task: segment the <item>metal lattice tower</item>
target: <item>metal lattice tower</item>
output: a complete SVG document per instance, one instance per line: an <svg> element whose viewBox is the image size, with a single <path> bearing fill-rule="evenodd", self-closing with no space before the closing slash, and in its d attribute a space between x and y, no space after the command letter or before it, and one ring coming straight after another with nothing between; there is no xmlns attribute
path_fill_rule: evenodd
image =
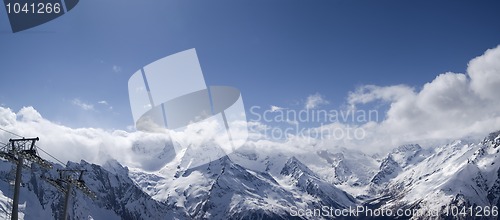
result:
<svg viewBox="0 0 500 220"><path fill-rule="evenodd" d="M48 169L52 169L52 164L39 156L37 150L35 143L40 138L32 138L10 139L7 145L0 149L0 157L4 158L16 164L16 175L15 179L14 190L11 220L18 220L18 208L20 193L19 194L20 189L22 173L22 168L28 166L34 163L38 164L42 167Z"/></svg>
<svg viewBox="0 0 500 220"><path fill-rule="evenodd" d="M59 174L59 178L57 179L48 178L44 178L47 182L51 184L61 191L65 193L64 209L63 210L62 219L66 220L68 216L68 212L70 197L72 190L73 186L74 186L81 191L86 195L92 199L95 199L96 197L95 193L90 190L85 184L84 180L82 179L83 173L87 170L73 169L64 169L60 170L58 169ZM78 178L75 178L75 174L78 174Z"/></svg>

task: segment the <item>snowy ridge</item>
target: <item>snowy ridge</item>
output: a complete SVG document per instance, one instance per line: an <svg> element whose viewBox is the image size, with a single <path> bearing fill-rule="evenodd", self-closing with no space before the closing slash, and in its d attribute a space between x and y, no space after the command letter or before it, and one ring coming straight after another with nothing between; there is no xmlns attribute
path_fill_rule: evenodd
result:
<svg viewBox="0 0 500 220"><path fill-rule="evenodd" d="M381 207L389 208L408 207L417 207L423 211L432 211L437 209L441 213L453 206L460 208L465 207L480 206L484 207L498 205L498 199L500 195L498 190L500 166L499 149L497 149L500 142L500 137L498 132L490 134L488 138L477 144L458 141L436 148L427 158L402 172L391 180L385 189L379 192L381 196L389 199L378 204Z"/></svg>
<svg viewBox="0 0 500 220"><path fill-rule="evenodd" d="M115 160L111 160L101 166L83 161L77 163L69 162L66 168L87 170L83 178L87 186L98 195L94 201L77 190L73 195L69 214L71 219L219 219L223 218L242 219L280 219L303 218L291 215L292 207L303 209L319 209L324 206L335 208L344 208L360 205L386 209L411 208L429 212L433 209L443 210L452 206L463 207L500 205L500 132L494 132L480 142L460 140L434 148L425 149L416 144L399 146L379 159L359 152L339 147L313 150L308 154L290 154L286 152L265 153L249 150L239 151L201 166L191 167L189 162L190 152L178 154L166 164L154 161L154 167L159 167L156 171L125 167ZM30 169L23 169L23 186L21 190L20 218L25 219L58 219L62 211L63 194L44 180L41 176L57 178L59 165L54 165L53 170L42 170L35 165ZM9 183L13 180L13 165L9 162L0 160L0 218L7 218L11 208L12 189ZM136 148L150 158L146 147L138 144ZM157 148L154 152L169 152ZM414 219L426 219L413 215Z"/></svg>
<svg viewBox="0 0 500 220"><path fill-rule="evenodd" d="M133 182L128 176L128 171L117 163L112 161L104 166L111 170L111 172L100 166L82 161L79 163L68 163L66 168L73 169L84 169L88 171L83 177L85 183L93 192L97 194L97 199L93 200L76 189L70 201L70 209L68 214L70 219L161 219L166 214L167 206L151 198L138 187ZM55 164L52 170L42 170L35 165L30 169L24 169L23 174L20 201L20 209L21 213L19 215L21 219L60 219L62 215L63 202L64 194L43 179L42 176L47 177L57 178L58 174L56 170L63 168L59 165ZM0 211L0 218L6 218L10 215L13 189L9 184L13 179L12 170L12 163L2 160L0 163L0 189L5 196L0 196L0 205L5 208Z"/></svg>
<svg viewBox="0 0 500 220"><path fill-rule="evenodd" d="M306 193L316 198L319 198L322 205L337 208L346 208L355 204L356 200L352 196L332 185L320 179L308 168L298 160L294 156L288 160L281 172L282 175L289 177L287 182L296 187L301 191Z"/></svg>
<svg viewBox="0 0 500 220"><path fill-rule="evenodd" d="M372 187L379 187L390 180L395 177L403 171L417 164L426 158L428 153L424 150L423 150L421 146L417 144L410 144L408 145L402 145L394 149L383 159L379 168L379 172L372 178L371 183L373 183Z"/></svg>

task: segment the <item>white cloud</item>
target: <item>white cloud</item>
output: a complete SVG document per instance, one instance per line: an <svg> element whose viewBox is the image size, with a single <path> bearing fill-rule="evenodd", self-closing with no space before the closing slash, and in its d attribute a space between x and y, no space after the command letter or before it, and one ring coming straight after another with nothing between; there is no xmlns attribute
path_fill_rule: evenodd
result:
<svg viewBox="0 0 500 220"><path fill-rule="evenodd" d="M154 133L135 131L126 131L120 130L108 131L96 128L79 128L75 129L54 123L44 118L32 107L25 107L15 114L11 109L0 107L0 124L2 128L26 137L39 137L40 141L37 145L63 162L85 160L93 163L102 164L111 158L115 159L126 166L148 170L157 170L174 159L176 153L190 154L184 162L189 162L191 166L201 165L224 156L224 152L230 152L240 138L245 138L243 131L238 124L230 123L232 144L228 144L229 139L223 125L218 120L207 120L189 125L183 130L175 131L159 130ZM13 135L0 130L0 142L6 142ZM43 158L53 161L49 156L39 152Z"/></svg>
<svg viewBox="0 0 500 220"><path fill-rule="evenodd" d="M394 147L394 145L410 142L435 141L460 138L467 136L480 136L492 131L500 129L500 70L500 47L488 51L483 55L470 61L466 74L448 72L438 75L434 80L425 84L421 90L417 91L409 86L403 85L381 87L372 85L364 86L349 94L348 103L352 105L364 104L381 100L387 102L389 107L384 121L366 128L367 132L366 146L370 146L375 149Z"/></svg>
<svg viewBox="0 0 500 220"><path fill-rule="evenodd" d="M76 98L71 101L73 105L77 106L84 110L94 110L94 106L92 104L86 103L77 98Z"/></svg>
<svg viewBox="0 0 500 220"><path fill-rule="evenodd" d="M121 67L117 65L113 65L112 68L113 72L117 73L122 71L122 68Z"/></svg>
<svg viewBox="0 0 500 220"><path fill-rule="evenodd" d="M76 98L71 101L71 103L76 106L77 106L83 110L88 111L97 111L97 109L103 109L98 106L101 106L106 108L109 110L113 110L113 106L112 106L105 100L97 101L99 102L95 103L99 105L94 105L94 104L83 101L77 98Z"/></svg>
<svg viewBox="0 0 500 220"><path fill-rule="evenodd" d="M492 100L494 101L499 99L500 89L500 51L499 47L487 50L483 56L480 56L470 61L467 71L469 76L471 79L471 89L476 93L482 98Z"/></svg>
<svg viewBox="0 0 500 220"><path fill-rule="evenodd" d="M414 89L409 87L405 85L399 85L383 87L378 86L374 85L367 85L360 87L354 92L350 92L348 96L348 104L353 105L360 104L364 104L378 100L389 102L396 100L404 96L410 95L414 93Z"/></svg>
<svg viewBox="0 0 500 220"><path fill-rule="evenodd" d="M41 148L65 163L67 160L76 161L85 160L93 163L102 164L106 162L109 158L113 158L128 166L149 169L157 168L158 164L166 163L158 155L164 153L165 142L169 140L167 135L158 133L128 132L120 130L110 131L93 128L82 128L74 129L61 125L57 124L45 119L32 107L25 107L16 113L7 108L0 107L0 124L2 128L25 137L39 137L40 141L36 144ZM4 142L14 136L6 132L0 131L0 142ZM47 155L39 151L40 155L44 158L56 162Z"/></svg>
<svg viewBox="0 0 500 220"><path fill-rule="evenodd" d="M275 112L284 110L285 108L277 106L271 105L270 110L271 112Z"/></svg>
<svg viewBox="0 0 500 220"><path fill-rule="evenodd" d="M299 122L295 120L288 120L288 118L286 122L290 125L295 126L299 125Z"/></svg>
<svg viewBox="0 0 500 220"><path fill-rule="evenodd" d="M3 126L14 123L16 120L16 114L11 111L11 109L7 108L0 107L0 126Z"/></svg>
<svg viewBox="0 0 500 220"><path fill-rule="evenodd" d="M323 98L323 96L318 93L308 96L305 105L305 109L313 109L319 106L319 105L328 104L329 102Z"/></svg>
<svg viewBox="0 0 500 220"><path fill-rule="evenodd" d="M113 106L112 106L105 100L100 100L102 101L98 101L97 103L105 106L110 110L114 109L113 108Z"/></svg>
<svg viewBox="0 0 500 220"><path fill-rule="evenodd" d="M134 125L127 125L126 127L127 131L135 131L136 130Z"/></svg>

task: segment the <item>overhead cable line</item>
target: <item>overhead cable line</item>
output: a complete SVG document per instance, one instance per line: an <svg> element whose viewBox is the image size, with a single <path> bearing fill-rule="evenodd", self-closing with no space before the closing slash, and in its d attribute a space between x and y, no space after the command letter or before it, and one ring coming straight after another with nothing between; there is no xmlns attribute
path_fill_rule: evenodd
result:
<svg viewBox="0 0 500 220"><path fill-rule="evenodd" d="M19 135L10 131L4 129L0 127L0 130L2 130L6 132L21 138L23 137Z"/></svg>
<svg viewBox="0 0 500 220"><path fill-rule="evenodd" d="M52 158L57 162L60 163L64 168L65 166L65 164L60 160L49 153L40 147L36 145L35 145L37 148L38 149L47 155ZM5 129L0 127L0 131L1 130L8 133L13 135L19 137L23 138L24 137L20 135ZM3 146L7 145L7 144L0 142L0 144L5 145Z"/></svg>

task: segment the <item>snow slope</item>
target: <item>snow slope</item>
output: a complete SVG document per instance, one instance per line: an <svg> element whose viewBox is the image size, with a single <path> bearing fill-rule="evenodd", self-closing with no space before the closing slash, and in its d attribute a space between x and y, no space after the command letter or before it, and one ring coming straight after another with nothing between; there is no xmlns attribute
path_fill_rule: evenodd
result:
<svg viewBox="0 0 500 220"><path fill-rule="evenodd" d="M113 159L101 166L83 161L67 163L66 169L83 169L87 171L83 177L86 185L98 196L93 200L76 189L72 195L69 214L71 219L278 219L308 218L303 216L293 216L291 209L319 209L324 206L339 209L363 205L384 209L413 208L427 213L439 208L440 213L451 207L500 206L500 132L496 132L478 142L459 140L434 148L424 149L417 144L400 146L383 156L375 157L340 147L310 149L302 151L268 151L244 148L229 155L200 166L192 166L192 152L179 152L173 157L166 153L160 155L171 157L166 165L156 161L147 169L125 167ZM47 182L42 177L56 179L62 166L55 164L52 170L43 170L35 165L23 170L20 209L20 219L58 219L62 211L63 193ZM11 162L0 160L0 218L8 218L11 208L13 169ZM142 152L144 157L158 158L148 155L147 148L139 144L135 147ZM428 219L421 216L406 216L415 219ZM315 219L328 217L314 216ZM217 146L207 145L211 149ZM154 152L164 152L159 149Z"/></svg>

